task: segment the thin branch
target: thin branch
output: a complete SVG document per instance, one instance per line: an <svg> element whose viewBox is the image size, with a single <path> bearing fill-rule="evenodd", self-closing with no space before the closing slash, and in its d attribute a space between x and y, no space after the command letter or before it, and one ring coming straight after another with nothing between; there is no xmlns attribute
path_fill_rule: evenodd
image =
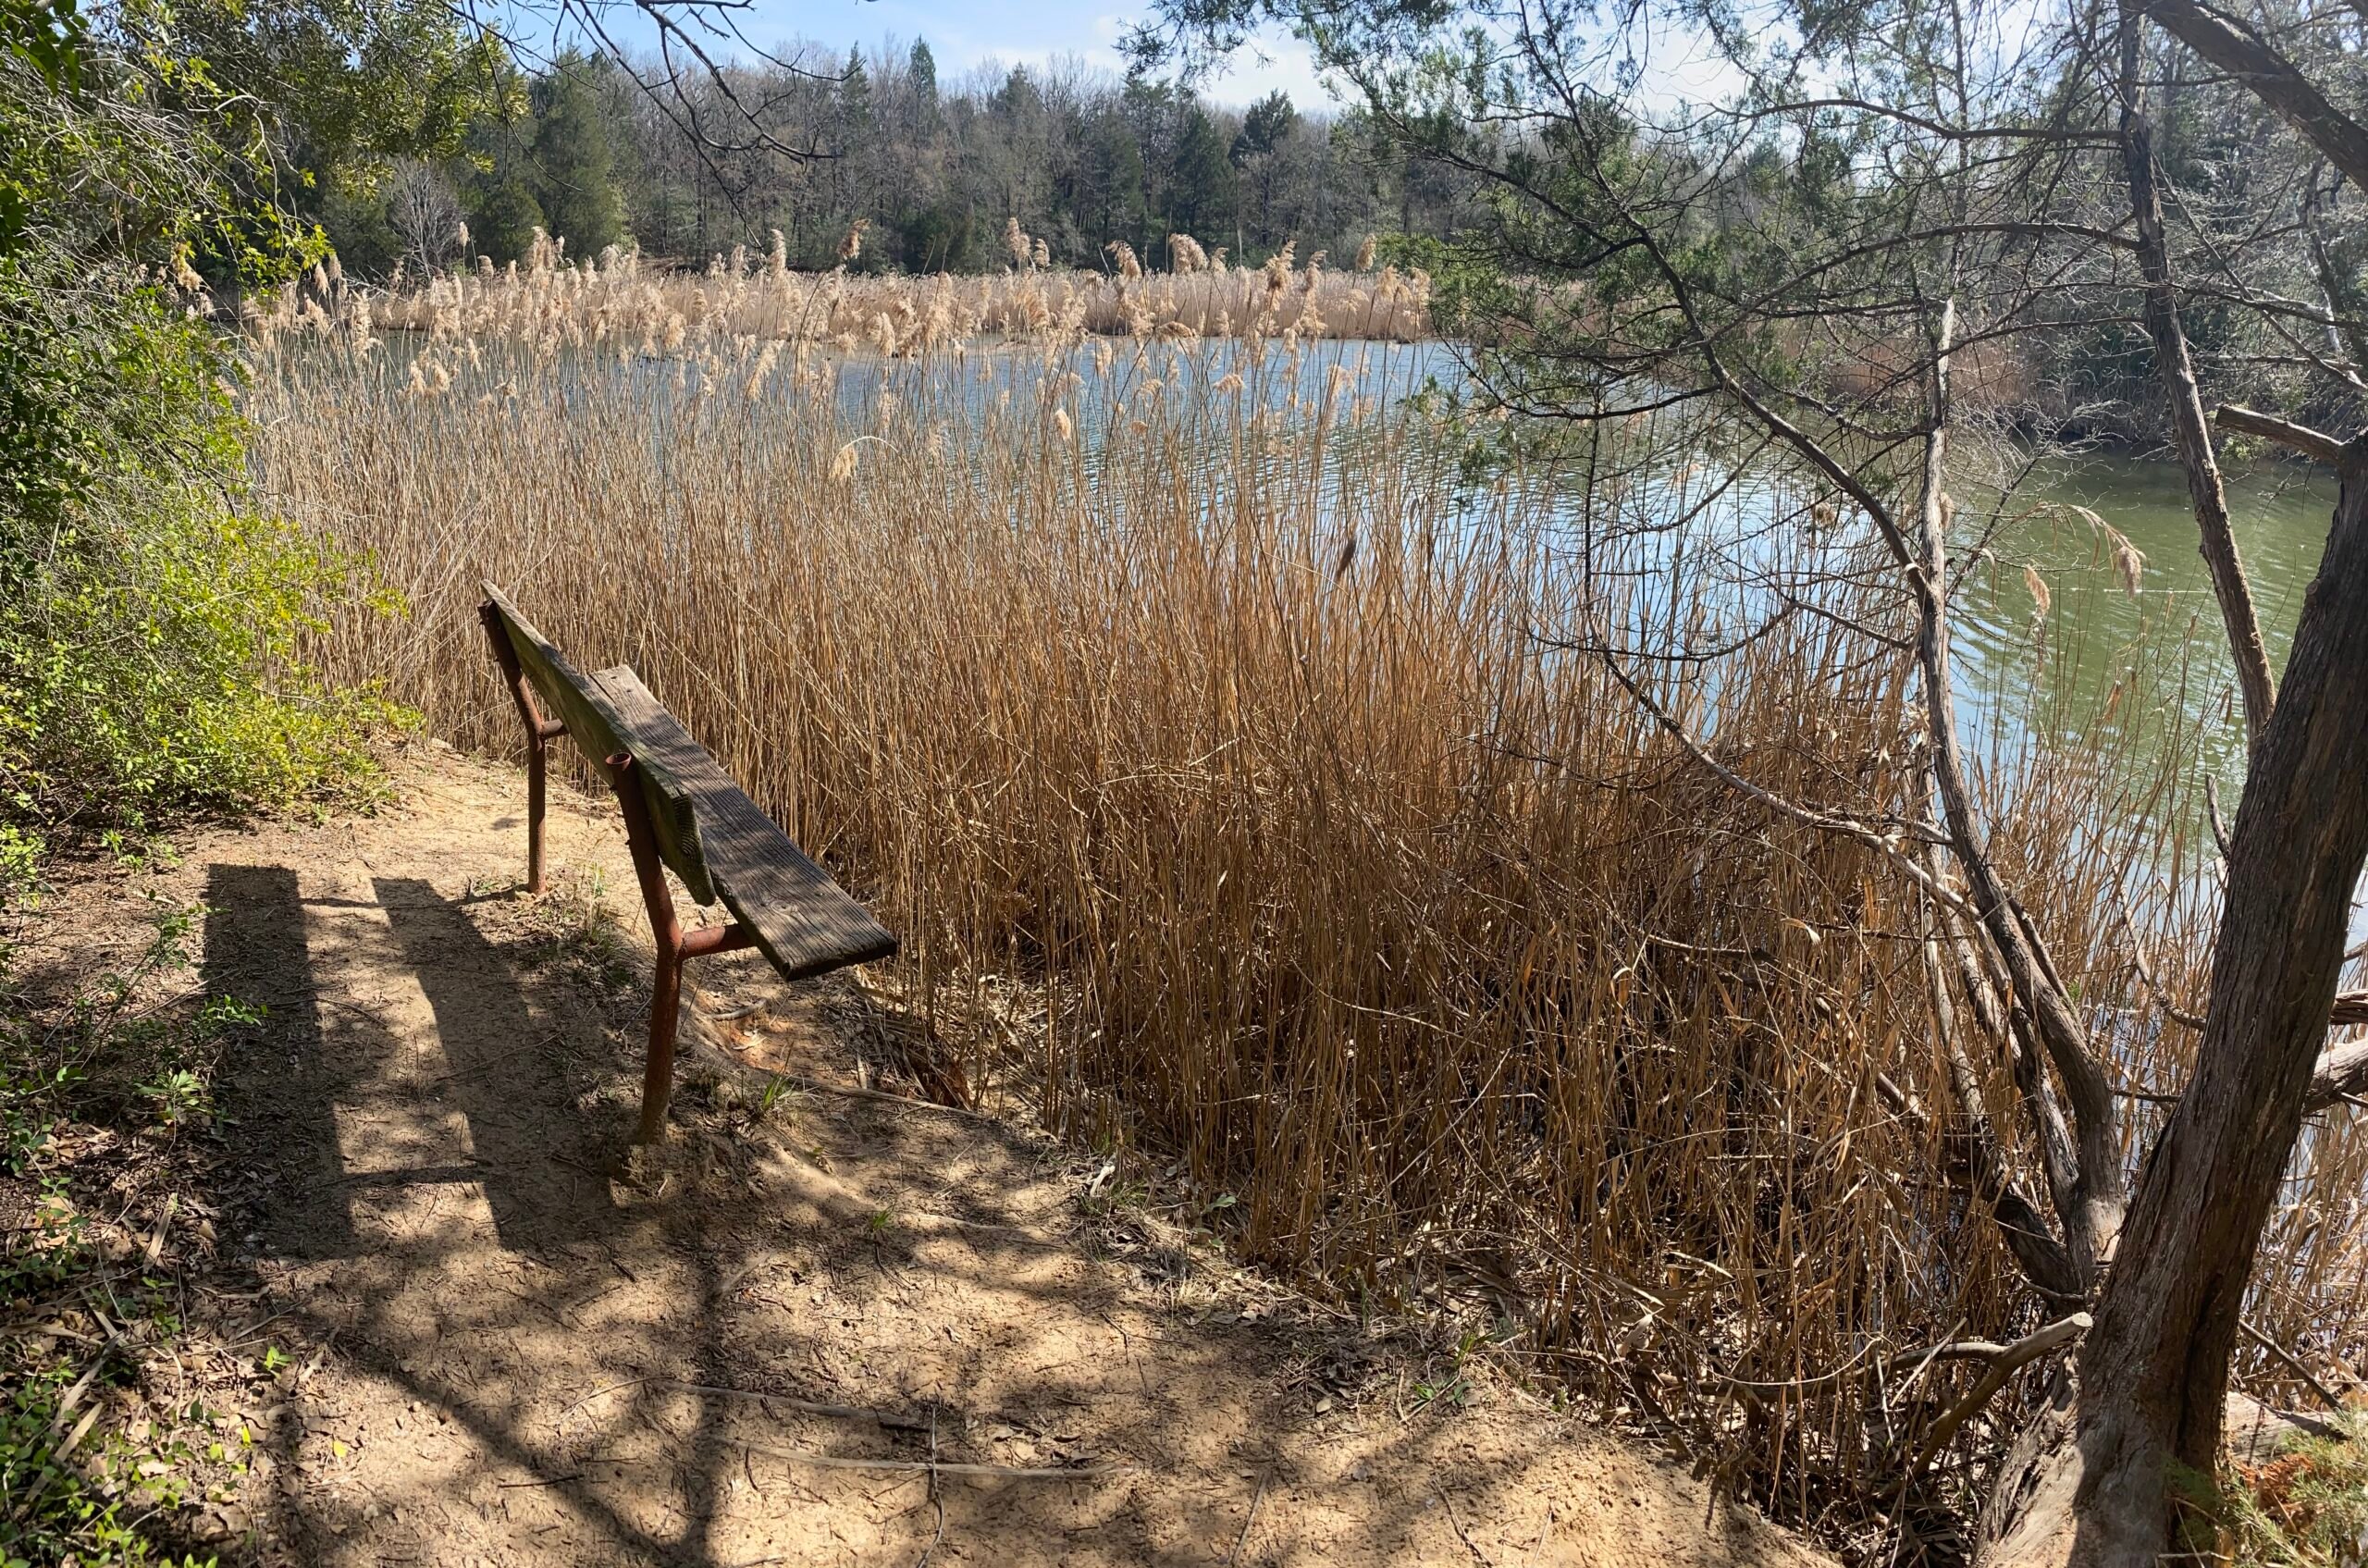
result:
<svg viewBox="0 0 2368 1568"><path fill-rule="evenodd" d="M2356 184L2368 188L2368 130L2336 108L2319 89L2245 21L2196 0L2143 0L2144 7L2162 26L2251 91Z"/></svg>
<svg viewBox="0 0 2368 1568"><path fill-rule="evenodd" d="M2321 1397L2329 1408L2339 1411L2344 1408L2341 1399L2291 1352L2272 1340L2248 1320L2240 1318L2238 1323L2240 1332L2287 1367Z"/></svg>
<svg viewBox="0 0 2368 1568"><path fill-rule="evenodd" d="M2022 1366L2071 1342L2093 1325L2092 1315L2083 1311L2050 1324L2001 1349L1975 1387L1934 1423L1912 1463L1892 1488L1895 1495L1905 1495L1961 1426L1996 1396L2015 1372Z"/></svg>
<svg viewBox="0 0 2368 1568"><path fill-rule="evenodd" d="M949 1475L1011 1480L1093 1481L1135 1472L1140 1467L1116 1463L1079 1467L1019 1467L919 1460L850 1458L760 1445L727 1436L721 1439L750 1452L796 1463L830 1468L935 1475Z"/></svg>

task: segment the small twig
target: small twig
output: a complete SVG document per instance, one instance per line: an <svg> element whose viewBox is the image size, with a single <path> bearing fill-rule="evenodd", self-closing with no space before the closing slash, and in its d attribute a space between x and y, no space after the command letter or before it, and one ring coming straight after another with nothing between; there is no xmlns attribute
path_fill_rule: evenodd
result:
<svg viewBox="0 0 2368 1568"><path fill-rule="evenodd" d="M2285 1365L2305 1383L2333 1410L2343 1410L2341 1399L2291 1352L2269 1338L2250 1321L2240 1318L2238 1326L2245 1336Z"/></svg>
<svg viewBox="0 0 2368 1568"><path fill-rule="evenodd" d="M2228 858L2230 854L2230 834L2223 815L2215 779L2207 774L2204 785L2210 824L2215 843L2224 864Z"/></svg>
<svg viewBox="0 0 2368 1568"><path fill-rule="evenodd" d="M2206 1027L2203 1016L2179 1007L2154 976L2144 945L2125 905L2117 910L2120 924L2129 937L2135 969L2143 986L2168 1018L2189 1030L2200 1031Z"/></svg>
<svg viewBox="0 0 2368 1568"><path fill-rule="evenodd" d="M727 1298L749 1278L783 1261L787 1254L769 1252L761 1254L736 1270L714 1290L714 1296L719 1302Z"/></svg>
<svg viewBox="0 0 2368 1568"><path fill-rule="evenodd" d="M144 1249L143 1257L147 1266L154 1266L158 1262L169 1225L179 1205L179 1196L177 1192L168 1195Z"/></svg>
<svg viewBox="0 0 2368 1568"><path fill-rule="evenodd" d="M875 1089L838 1084L796 1074L783 1072L775 1075L783 1082L802 1090L888 1104L905 1108L935 1111L982 1123L994 1123L1000 1119L990 1113L912 1095L906 1095Z"/></svg>
<svg viewBox="0 0 2368 1568"><path fill-rule="evenodd" d="M564 1409L553 1420L552 1425L555 1431L578 1409L610 1393L640 1386L651 1380L648 1378L634 1378L606 1386L582 1397Z"/></svg>
<svg viewBox="0 0 2368 1568"><path fill-rule="evenodd" d="M1474 1541L1463 1526L1450 1497L1435 1479L1432 1484L1435 1494L1445 1507L1451 1526L1458 1537L1484 1568L1493 1568L1492 1561Z"/></svg>
<svg viewBox="0 0 2368 1568"><path fill-rule="evenodd" d="M926 1568L938 1546L943 1541L945 1525L945 1514L943 1500L932 1491L930 1500L936 1510L936 1528L931 1539L916 1561L915 1568Z"/></svg>
<svg viewBox="0 0 2368 1568"><path fill-rule="evenodd" d="M500 1488L531 1488L561 1485L582 1479L582 1473L571 1473L567 1475L550 1477L502 1482L498 1484Z"/></svg>
<svg viewBox="0 0 2368 1568"><path fill-rule="evenodd" d="M936 1470L932 1467L928 1483L928 1500L935 1507L936 1518L935 1533L916 1562L914 1568L926 1568L944 1535L945 1514ZM932 1406L930 1426L931 1459L933 1466L938 1453L939 1438L935 1410Z"/></svg>
<svg viewBox="0 0 2368 1568"><path fill-rule="evenodd" d="M684 1392L721 1396L783 1406L803 1414L841 1418L868 1420L886 1428L919 1431L929 1426L919 1417L878 1409L814 1401L777 1393L695 1383L657 1377L645 1377L612 1384L583 1397L560 1414L561 1420L590 1401L618 1390L645 1386L666 1388Z"/></svg>
<svg viewBox="0 0 2368 1568"><path fill-rule="evenodd" d="M702 1011L702 1016L711 1022L734 1021L763 1010L769 1005L763 1001L717 1011Z"/></svg>
<svg viewBox="0 0 2368 1568"><path fill-rule="evenodd" d="M832 1417L869 1420L883 1427L917 1431L934 1427L934 1411L926 1424L921 1418L878 1409L814 1401L780 1394L684 1382L652 1377L644 1381L684 1391L744 1399L768 1404L779 1404L803 1414Z"/></svg>
<svg viewBox="0 0 2368 1568"><path fill-rule="evenodd" d="M1243 1523L1227 1560L1227 1568L1237 1562L1252 1529L1257 1511L1272 1475L1271 1469L1262 1473Z"/></svg>
<svg viewBox="0 0 2368 1568"><path fill-rule="evenodd" d="M802 1451L773 1448L728 1437L722 1439L752 1452L791 1463L830 1468L907 1474L966 1475L1014 1480L1076 1481L1100 1480L1134 1471L1135 1465L1107 1464L1079 1468L1043 1467L1016 1467L987 1464L928 1461L855 1458L817 1454Z"/></svg>

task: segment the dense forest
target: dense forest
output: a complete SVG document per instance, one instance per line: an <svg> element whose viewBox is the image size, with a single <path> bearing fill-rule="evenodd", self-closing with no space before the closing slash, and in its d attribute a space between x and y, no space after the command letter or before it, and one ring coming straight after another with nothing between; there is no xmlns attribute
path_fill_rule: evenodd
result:
<svg viewBox="0 0 2368 1568"><path fill-rule="evenodd" d="M624 242L657 259L699 263L741 245L765 250L778 228L794 267L836 265L850 231L862 228L851 264L858 270L981 271L1010 265L1008 224L1043 244L1038 265L1102 265L1107 244L1123 241L1153 266L1165 263L1174 232L1254 263L1296 239L1300 253L1350 253L1375 229L1434 235L1445 232L1464 184L1449 171L1414 160L1363 117L1310 112L1277 92L1240 110L1142 72L1119 78L1073 60L1043 68L987 68L943 82L926 41L837 54L805 48L795 58L653 94L638 84L659 68L572 54L506 83L462 151L439 161L401 160L383 178L323 186L314 210L347 269L370 278L445 267L466 253L505 263L523 254L539 226L584 257Z"/></svg>

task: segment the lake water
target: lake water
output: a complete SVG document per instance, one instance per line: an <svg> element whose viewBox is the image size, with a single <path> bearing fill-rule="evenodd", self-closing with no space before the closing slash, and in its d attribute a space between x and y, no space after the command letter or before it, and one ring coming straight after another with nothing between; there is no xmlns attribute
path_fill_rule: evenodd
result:
<svg viewBox="0 0 2368 1568"><path fill-rule="evenodd" d="M2180 468L2169 461L2093 454L2054 461L2035 473L2002 510L2013 518L1986 539L1990 559L1967 580L1955 623L1970 724L1987 727L2010 710L2018 726L2050 714L2065 727L2046 738L2069 742L2078 727L2144 725L2162 717L2139 704L2105 715L2112 689L2140 660L2185 662L2181 699L2202 736L2203 753L2231 789L2241 781L2242 723L2228 703L2234 676ZM1202 343L1181 352L1118 345L1103 372L1082 377L1076 395L1084 431L1153 379L1173 396L1243 373L1258 403L1277 414L1310 413L1325 401L1388 404L1433 386L1449 389L1463 383L1464 370L1449 346L1324 341L1303 345L1287 375L1259 366L1234 343ZM2228 475L2229 504L2275 666L2281 668L2305 589L2317 568L2335 503L2333 476L2281 462ZM983 356L965 380L978 399L1032 394L1044 374L1036 355ZM915 374L896 363L849 361L839 367L839 396L851 416ZM2130 540L2146 559L2137 596L2126 591L2104 540L2076 513L2052 501L2085 506ZM1767 500L1745 486L1704 517L1703 527L1732 528L1739 515L1764 521ZM2044 625L2036 628L2025 566L2037 570L2052 599ZM1970 516L1954 548L1970 549L1982 519Z"/></svg>
<svg viewBox="0 0 2368 1568"><path fill-rule="evenodd" d="M2138 596L2125 591L2103 540L2076 515L2054 511L2004 532L1997 542L2001 570L1983 574L1965 598L1957 632L1961 644L1992 684L2028 678L2032 670L2061 697L2065 716L2094 718L2141 651L2159 660L2177 649L2189 660L2186 704L2202 729L2206 756L2231 784L2240 779L2244 727L2231 699L2233 670L2181 469L2172 463L2092 456L2044 470L2026 492L2030 499L2069 501L2090 508L2135 544L2146 558ZM2228 476L2231 514L2275 669L2282 668L2303 598L2325 544L2335 500L2333 477L2294 464L2276 463ZM2063 653L2033 649L2033 599L2018 566L2036 566L2052 597L2045 635Z"/></svg>

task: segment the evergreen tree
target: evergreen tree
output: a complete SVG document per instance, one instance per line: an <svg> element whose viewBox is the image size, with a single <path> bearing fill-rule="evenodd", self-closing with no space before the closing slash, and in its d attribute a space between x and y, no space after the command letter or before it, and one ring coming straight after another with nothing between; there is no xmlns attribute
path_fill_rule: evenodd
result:
<svg viewBox="0 0 2368 1568"><path fill-rule="evenodd" d="M1227 158L1226 144L1204 110L1196 103L1186 108L1174 156L1169 187L1172 193L1168 216L1177 227L1194 234L1221 233L1233 225L1235 199L1234 170Z"/></svg>
<svg viewBox="0 0 2368 1568"><path fill-rule="evenodd" d="M531 195L554 237L566 238L569 255L589 259L625 237L623 196L616 177L617 154L610 141L610 117L594 78L600 67L580 56L562 56L550 75L538 83L536 126L532 146ZM524 210L513 202L506 204L503 217L513 224Z"/></svg>
<svg viewBox="0 0 2368 1568"><path fill-rule="evenodd" d="M1244 206L1252 210L1244 215L1252 224L1246 235L1238 221L1236 228L1237 250L1247 255L1244 239L1254 241L1260 249L1272 251L1289 236L1276 232L1276 191L1288 161L1286 146L1300 127L1301 117L1287 94L1277 89L1249 109L1227 154L1230 166L1240 172L1246 184Z"/></svg>
<svg viewBox="0 0 2368 1568"><path fill-rule="evenodd" d="M522 258L529 248L535 228L549 228L545 212L523 180L511 178L483 193L471 224L474 249L500 265Z"/></svg>

